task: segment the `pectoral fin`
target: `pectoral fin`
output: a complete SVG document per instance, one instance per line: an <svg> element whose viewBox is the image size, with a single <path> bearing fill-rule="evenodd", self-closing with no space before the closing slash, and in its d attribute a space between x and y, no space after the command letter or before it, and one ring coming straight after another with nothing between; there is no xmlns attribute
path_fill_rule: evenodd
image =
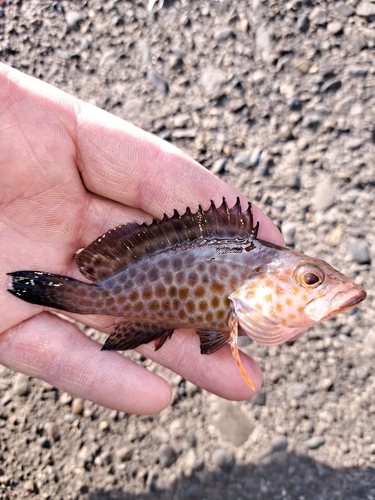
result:
<svg viewBox="0 0 375 500"><path fill-rule="evenodd" d="M233 356L242 375L248 386L253 390L256 390L247 372L243 366L240 357L238 349L238 342L237 344L238 337L238 333L239 325L238 320L234 313L230 312L228 316L228 324L230 331L230 338L229 342L231 347L231 351Z"/></svg>
<svg viewBox="0 0 375 500"><path fill-rule="evenodd" d="M173 330L169 330L161 326L136 322L118 322L103 346L101 350L124 350L133 349L139 346L160 338L159 342L155 346L156 351L164 344L165 340L172 335Z"/></svg>

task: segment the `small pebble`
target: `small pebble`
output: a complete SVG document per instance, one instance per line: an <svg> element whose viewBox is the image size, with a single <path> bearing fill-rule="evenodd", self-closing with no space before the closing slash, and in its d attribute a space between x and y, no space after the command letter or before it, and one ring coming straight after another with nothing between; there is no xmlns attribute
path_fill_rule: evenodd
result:
<svg viewBox="0 0 375 500"><path fill-rule="evenodd" d="M168 444L163 444L165 445L160 446L158 453L160 463L162 467L169 467L177 460L177 456L174 451Z"/></svg>
<svg viewBox="0 0 375 500"><path fill-rule="evenodd" d="M296 224L291 222L290 223L286 223L282 225L282 234L284 238L285 242L287 246L294 246L295 242L296 226Z"/></svg>
<svg viewBox="0 0 375 500"><path fill-rule="evenodd" d="M169 86L167 82L159 73L152 69L148 71L147 75L149 79L157 90L162 94L165 96L168 94L169 90Z"/></svg>
<svg viewBox="0 0 375 500"><path fill-rule="evenodd" d="M266 405L266 392L262 387L259 392L252 397L251 400L250 400L253 405L264 406Z"/></svg>
<svg viewBox="0 0 375 500"><path fill-rule="evenodd" d="M223 449L215 449L212 455L212 462L221 469L225 471L227 471L231 470L234 465L235 461L234 455L232 451L231 450Z"/></svg>
<svg viewBox="0 0 375 500"><path fill-rule="evenodd" d="M133 454L133 450L127 446L124 446L116 450L116 455L118 459L122 462L125 462L131 460Z"/></svg>
<svg viewBox="0 0 375 500"><path fill-rule="evenodd" d="M84 407L83 400L79 398L75 398L72 403L71 408L73 415L80 415L83 413Z"/></svg>
<svg viewBox="0 0 375 500"><path fill-rule="evenodd" d="M307 384L301 383L296 383L287 387L286 395L288 400L297 399L299 399L307 395L308 391L309 391L309 387Z"/></svg>
<svg viewBox="0 0 375 500"><path fill-rule="evenodd" d="M73 29L74 30L78 30L80 26L80 25L84 19L84 15L80 12L74 11L67 11L65 15L66 22L69 28Z"/></svg>
<svg viewBox="0 0 375 500"><path fill-rule="evenodd" d="M14 383L12 389L13 394L15 395L22 396L26 396L30 391L30 382L29 377L23 374L19 373L17 373L14 379Z"/></svg>
<svg viewBox="0 0 375 500"><path fill-rule="evenodd" d="M326 440L324 436L314 436L304 442L304 445L309 449L316 449L324 445Z"/></svg>
<svg viewBox="0 0 375 500"><path fill-rule="evenodd" d="M109 430L109 426L110 428L108 421L104 420L102 421L101 421L99 425L99 429L102 431L106 431Z"/></svg>
<svg viewBox="0 0 375 500"><path fill-rule="evenodd" d="M242 165L246 167L250 167L251 163L250 161L250 157L249 153L242 152L238 154L237 154L235 158L234 159L234 163L238 165Z"/></svg>
<svg viewBox="0 0 375 500"><path fill-rule="evenodd" d="M274 452L278 452L285 451L287 448L288 444L288 440L286 436L276 436L271 442L270 448L272 453Z"/></svg>
<svg viewBox="0 0 375 500"><path fill-rule="evenodd" d="M60 430L58 426L53 422L46 422L44 425L44 430L49 438L53 440L54 441L58 441L60 437Z"/></svg>
<svg viewBox="0 0 375 500"><path fill-rule="evenodd" d="M220 158L216 160L211 169L211 172L216 175L219 174L224 173L226 169L226 159L224 158Z"/></svg>
<svg viewBox="0 0 375 500"><path fill-rule="evenodd" d="M359 16L367 18L375 18L375 4L371 2L365 1L361 1L363 2L360 2L356 9L356 14Z"/></svg>
<svg viewBox="0 0 375 500"><path fill-rule="evenodd" d="M367 243L363 241L356 240L349 243L349 249L354 261L360 264L367 264L371 262L371 259Z"/></svg>

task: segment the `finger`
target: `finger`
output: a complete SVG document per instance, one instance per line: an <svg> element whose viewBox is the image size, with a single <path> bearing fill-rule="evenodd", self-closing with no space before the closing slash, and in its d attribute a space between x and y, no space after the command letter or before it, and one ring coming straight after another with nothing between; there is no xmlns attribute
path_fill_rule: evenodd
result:
<svg viewBox="0 0 375 500"><path fill-rule="evenodd" d="M61 178L60 158L64 158L65 168L75 162L79 167L86 190L100 195L91 206L83 206L82 218L86 218L96 230L97 236L109 228L120 219L115 202L140 209L156 217L162 217L163 213L171 214L175 208L182 213L188 206L194 211L200 203L207 209L212 198L218 206L225 195L229 206L233 206L240 193L226 184L172 145L102 110L82 102L47 84L0 64L0 103L23 103L25 98L35 113L22 114L23 127L28 130L34 126L35 114L45 110L49 110L44 120L37 121L54 127L55 134L47 131L41 145L52 138L58 139L56 146L38 150L38 161L50 167L53 163L57 184ZM57 205L54 215L59 232L66 235L69 227L76 229L77 212L66 209L65 204ZM260 221L260 237L278 243L283 243L280 233L271 221L254 206L255 219ZM65 193L78 202L84 195L77 187L74 194ZM45 199L45 189L39 188L41 199ZM247 200L240 195L243 208L247 206ZM56 127L65 128L67 137L62 137L62 131ZM19 105L19 115L26 108ZM65 223L71 212L73 220ZM77 149L73 155L72 144ZM66 157L59 150L67 152ZM103 204L103 198L109 202Z"/></svg>
<svg viewBox="0 0 375 500"><path fill-rule="evenodd" d="M260 388L262 384L262 375L259 366L249 357L241 352L241 359L251 380L255 387L255 391L251 390L243 379L231 354L230 347L225 346L211 355L201 355L198 336L193 330L176 330L171 339L166 342L160 350L155 351L153 343L143 345L136 349L143 355L170 369L200 387L221 397L233 400L245 400L254 395Z"/></svg>
<svg viewBox="0 0 375 500"><path fill-rule="evenodd" d="M160 377L139 366L117 352L100 351L100 344L85 336L76 326L48 313L42 313L5 332L0 338L0 363L13 370L45 380L54 386L76 396L83 397L103 406L129 413L148 414L159 412L171 402L171 389L168 383Z"/></svg>
<svg viewBox="0 0 375 500"><path fill-rule="evenodd" d="M219 206L224 196L228 203L231 208L239 195L244 210L246 209L248 200L235 189L225 183L170 144L132 125L88 104L82 103L79 126L77 128L77 140L80 161L79 165L85 185L89 190L102 196L142 210L160 218L166 213L171 215L176 208L181 214L189 206L194 212L200 203L207 210L211 199ZM283 241L278 230L266 215L254 206L255 221L260 220L260 237L282 245ZM98 138L93 142L92 137Z"/></svg>

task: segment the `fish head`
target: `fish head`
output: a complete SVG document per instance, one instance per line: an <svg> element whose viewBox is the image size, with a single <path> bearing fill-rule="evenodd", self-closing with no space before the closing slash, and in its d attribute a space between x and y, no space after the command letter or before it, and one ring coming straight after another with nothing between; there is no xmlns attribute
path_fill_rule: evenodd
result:
<svg viewBox="0 0 375 500"><path fill-rule="evenodd" d="M307 331L308 327L325 320L358 304L365 299L366 294L363 288L325 262L320 260L311 258L296 252L291 252L275 265L271 265L255 275L251 276L243 282L239 288L230 295L232 306L239 320L239 324L249 337L261 344L270 345L279 344L297 338Z"/></svg>

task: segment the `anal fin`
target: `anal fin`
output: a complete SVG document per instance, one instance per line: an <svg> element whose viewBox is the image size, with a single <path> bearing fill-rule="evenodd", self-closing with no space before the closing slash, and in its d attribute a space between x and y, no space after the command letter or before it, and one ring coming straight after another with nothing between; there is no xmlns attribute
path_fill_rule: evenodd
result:
<svg viewBox="0 0 375 500"><path fill-rule="evenodd" d="M215 352L223 346L228 343L231 335L227 332L218 331L214 330L197 330L197 333L200 337L200 344L201 354L211 354Z"/></svg>
<svg viewBox="0 0 375 500"><path fill-rule="evenodd" d="M156 350L160 348L168 338L172 335L173 331L162 326L137 322L122 321L116 324L115 328L107 339L102 348L102 350L126 350L133 349L139 346L160 338L160 339L155 348Z"/></svg>

